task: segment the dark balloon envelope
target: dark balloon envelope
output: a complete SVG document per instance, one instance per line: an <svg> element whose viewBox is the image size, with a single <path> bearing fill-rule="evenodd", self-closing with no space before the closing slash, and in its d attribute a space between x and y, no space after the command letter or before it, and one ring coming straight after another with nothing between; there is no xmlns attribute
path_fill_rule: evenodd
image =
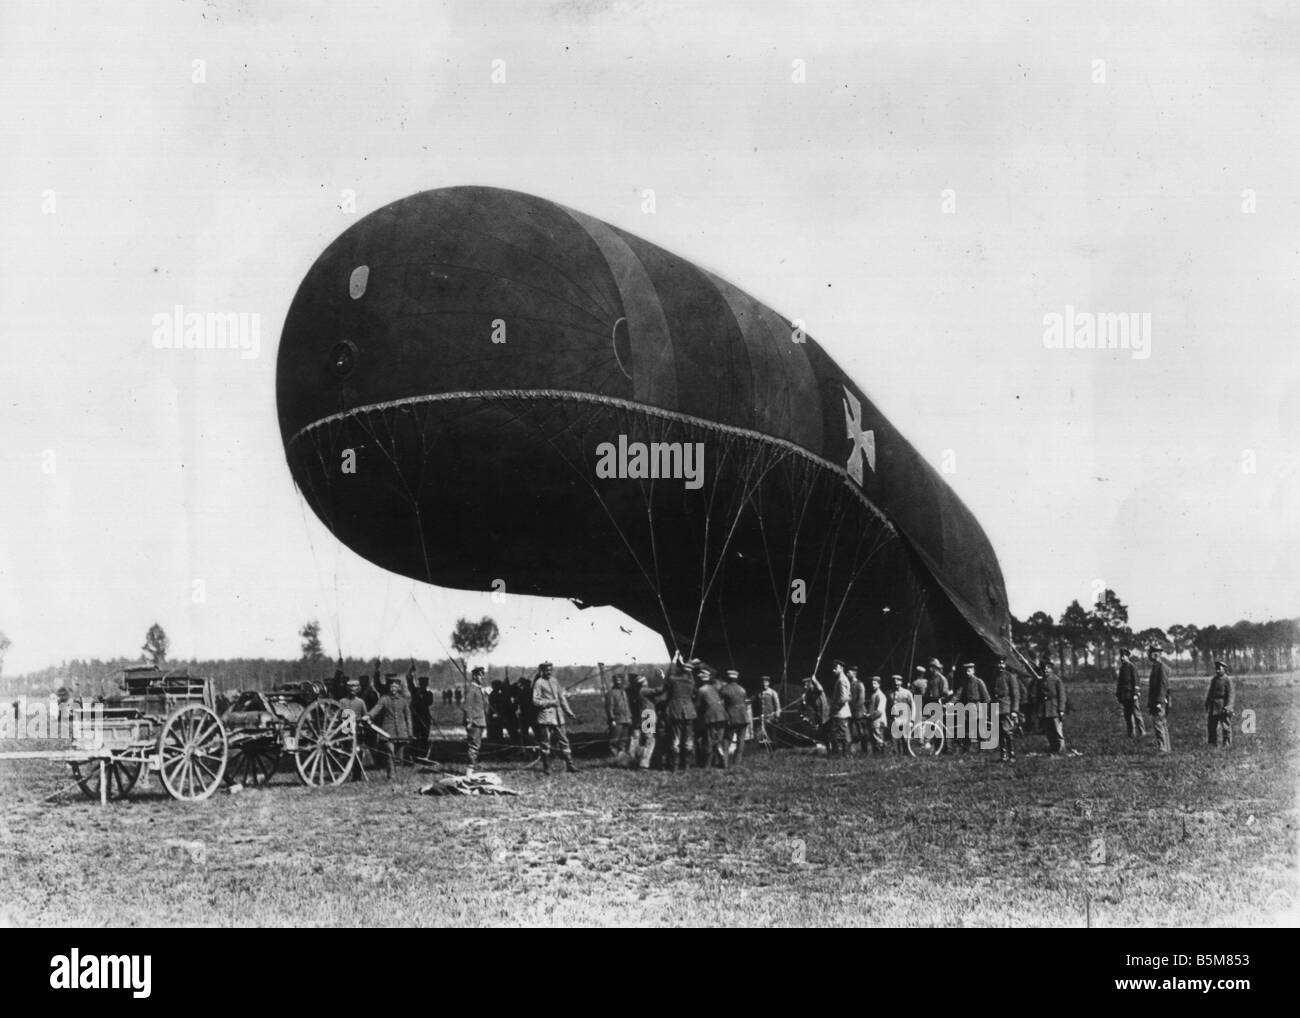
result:
<svg viewBox="0 0 1300 1018"><path fill-rule="evenodd" d="M535 196L490 188L458 186L403 198L357 222L324 251L301 284L287 318L278 354L276 402L291 475L316 513L340 540L382 568L442 586L565 597L586 605L609 603L662 634L670 650L741 668L745 678L807 674L826 653L856 661L871 672L902 671L918 655L987 657L1005 650L1010 613L994 550L971 513L844 372L792 323L722 279L627 232ZM609 476L611 445L626 469L639 443L679 444L703 451L702 484L671 477Z"/></svg>

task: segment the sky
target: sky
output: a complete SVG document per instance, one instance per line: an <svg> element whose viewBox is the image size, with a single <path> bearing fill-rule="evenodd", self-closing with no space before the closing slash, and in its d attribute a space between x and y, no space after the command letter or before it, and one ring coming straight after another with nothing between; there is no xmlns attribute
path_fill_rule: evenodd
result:
<svg viewBox="0 0 1300 1018"><path fill-rule="evenodd" d="M0 605L10 675L77 657L135 655L151 622L165 626L175 657L297 657L302 622L317 616L329 654L441 657L454 619L491 614L502 626L498 662L662 660L662 641L609 608L580 611L565 602L440 590L384 573L339 545L297 495L285 464L274 406L275 347L292 294L320 251L361 215L418 190L477 183L524 190L607 220L716 272L807 328L956 490L985 528L1001 561L1013 613L1053 612L1111 586L1130 607L1134 628L1300 615L1300 359L1295 354L1300 291L1300 15L1286 4L599 2L56 4L47 1L0 7ZM259 315L259 353L155 349L152 319L175 308ZM1067 311L1150 315L1150 352L1047 347L1045 322Z"/></svg>

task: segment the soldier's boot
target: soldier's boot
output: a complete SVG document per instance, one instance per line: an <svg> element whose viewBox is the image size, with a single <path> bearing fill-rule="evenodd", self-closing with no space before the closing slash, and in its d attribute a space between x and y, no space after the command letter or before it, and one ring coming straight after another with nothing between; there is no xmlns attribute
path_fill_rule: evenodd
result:
<svg viewBox="0 0 1300 1018"><path fill-rule="evenodd" d="M541 758L543 773L548 776L550 772L550 760L549 755L542 755Z"/></svg>
<svg viewBox="0 0 1300 1018"><path fill-rule="evenodd" d="M577 773L578 769L575 765L571 757L567 756L564 758L565 766L566 773Z"/></svg>
<svg viewBox="0 0 1300 1018"><path fill-rule="evenodd" d="M688 770L691 750L684 749L679 751L678 768L682 773Z"/></svg>

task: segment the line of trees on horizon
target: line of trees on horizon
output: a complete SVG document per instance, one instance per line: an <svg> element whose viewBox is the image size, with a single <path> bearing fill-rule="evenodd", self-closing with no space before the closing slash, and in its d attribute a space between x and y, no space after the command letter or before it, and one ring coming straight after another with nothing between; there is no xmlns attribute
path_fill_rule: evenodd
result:
<svg viewBox="0 0 1300 1018"><path fill-rule="evenodd" d="M116 679L125 668L148 663L163 669L186 670L193 675L213 678L219 690L267 690L284 683L331 680L338 671L349 677L398 675L404 677L413 666L417 676L427 676L431 690L451 689L465 682L470 659L490 654L499 642L499 629L493 619L485 616L477 622L459 618L451 635L451 649L458 656L433 659L347 657L332 661L322 650L319 620L309 620L298 632L302 653L298 659L241 658L173 660L168 655L170 641L160 623L149 626L139 657L83 660L76 659L0 681L4 695L46 695L65 685L77 695L100 696L116 685ZM597 669L579 665L556 665L554 673L563 686L574 687L600 683ZM522 665L485 665L488 680L516 680L522 673L531 678L538 662ZM0 634L0 652L9 645Z"/></svg>
<svg viewBox="0 0 1300 1018"><path fill-rule="evenodd" d="M1129 609L1112 589L1106 589L1091 608L1084 608L1076 598L1057 618L1038 610L1022 621L1012 616L1012 639L1032 661L1050 660L1063 676L1079 679L1109 677L1118 665L1120 647L1128 646L1141 658L1152 643L1159 647L1174 670L1210 673L1214 659L1222 659L1233 672L1280 672L1296 670L1300 662L1300 618L1278 619L1262 622L1244 620L1228 625L1173 624L1165 628L1153 627L1135 631L1129 626Z"/></svg>

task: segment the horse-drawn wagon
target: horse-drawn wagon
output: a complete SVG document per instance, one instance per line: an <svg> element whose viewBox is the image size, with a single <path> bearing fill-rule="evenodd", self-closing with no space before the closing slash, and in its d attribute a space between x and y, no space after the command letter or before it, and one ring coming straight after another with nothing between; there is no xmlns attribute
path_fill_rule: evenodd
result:
<svg viewBox="0 0 1300 1018"><path fill-rule="evenodd" d="M164 671L150 665L124 669L118 690L98 702L73 708L71 748L5 755L66 761L84 795L105 802L124 798L147 771L155 774L164 790L175 799L189 801L205 800L225 783L264 784L275 771L284 753L291 754L300 779L309 786L338 785L352 772L357 756L357 719L328 696L319 683L298 683L241 694L226 710L219 710L218 695L210 678L191 677L186 671Z"/></svg>

